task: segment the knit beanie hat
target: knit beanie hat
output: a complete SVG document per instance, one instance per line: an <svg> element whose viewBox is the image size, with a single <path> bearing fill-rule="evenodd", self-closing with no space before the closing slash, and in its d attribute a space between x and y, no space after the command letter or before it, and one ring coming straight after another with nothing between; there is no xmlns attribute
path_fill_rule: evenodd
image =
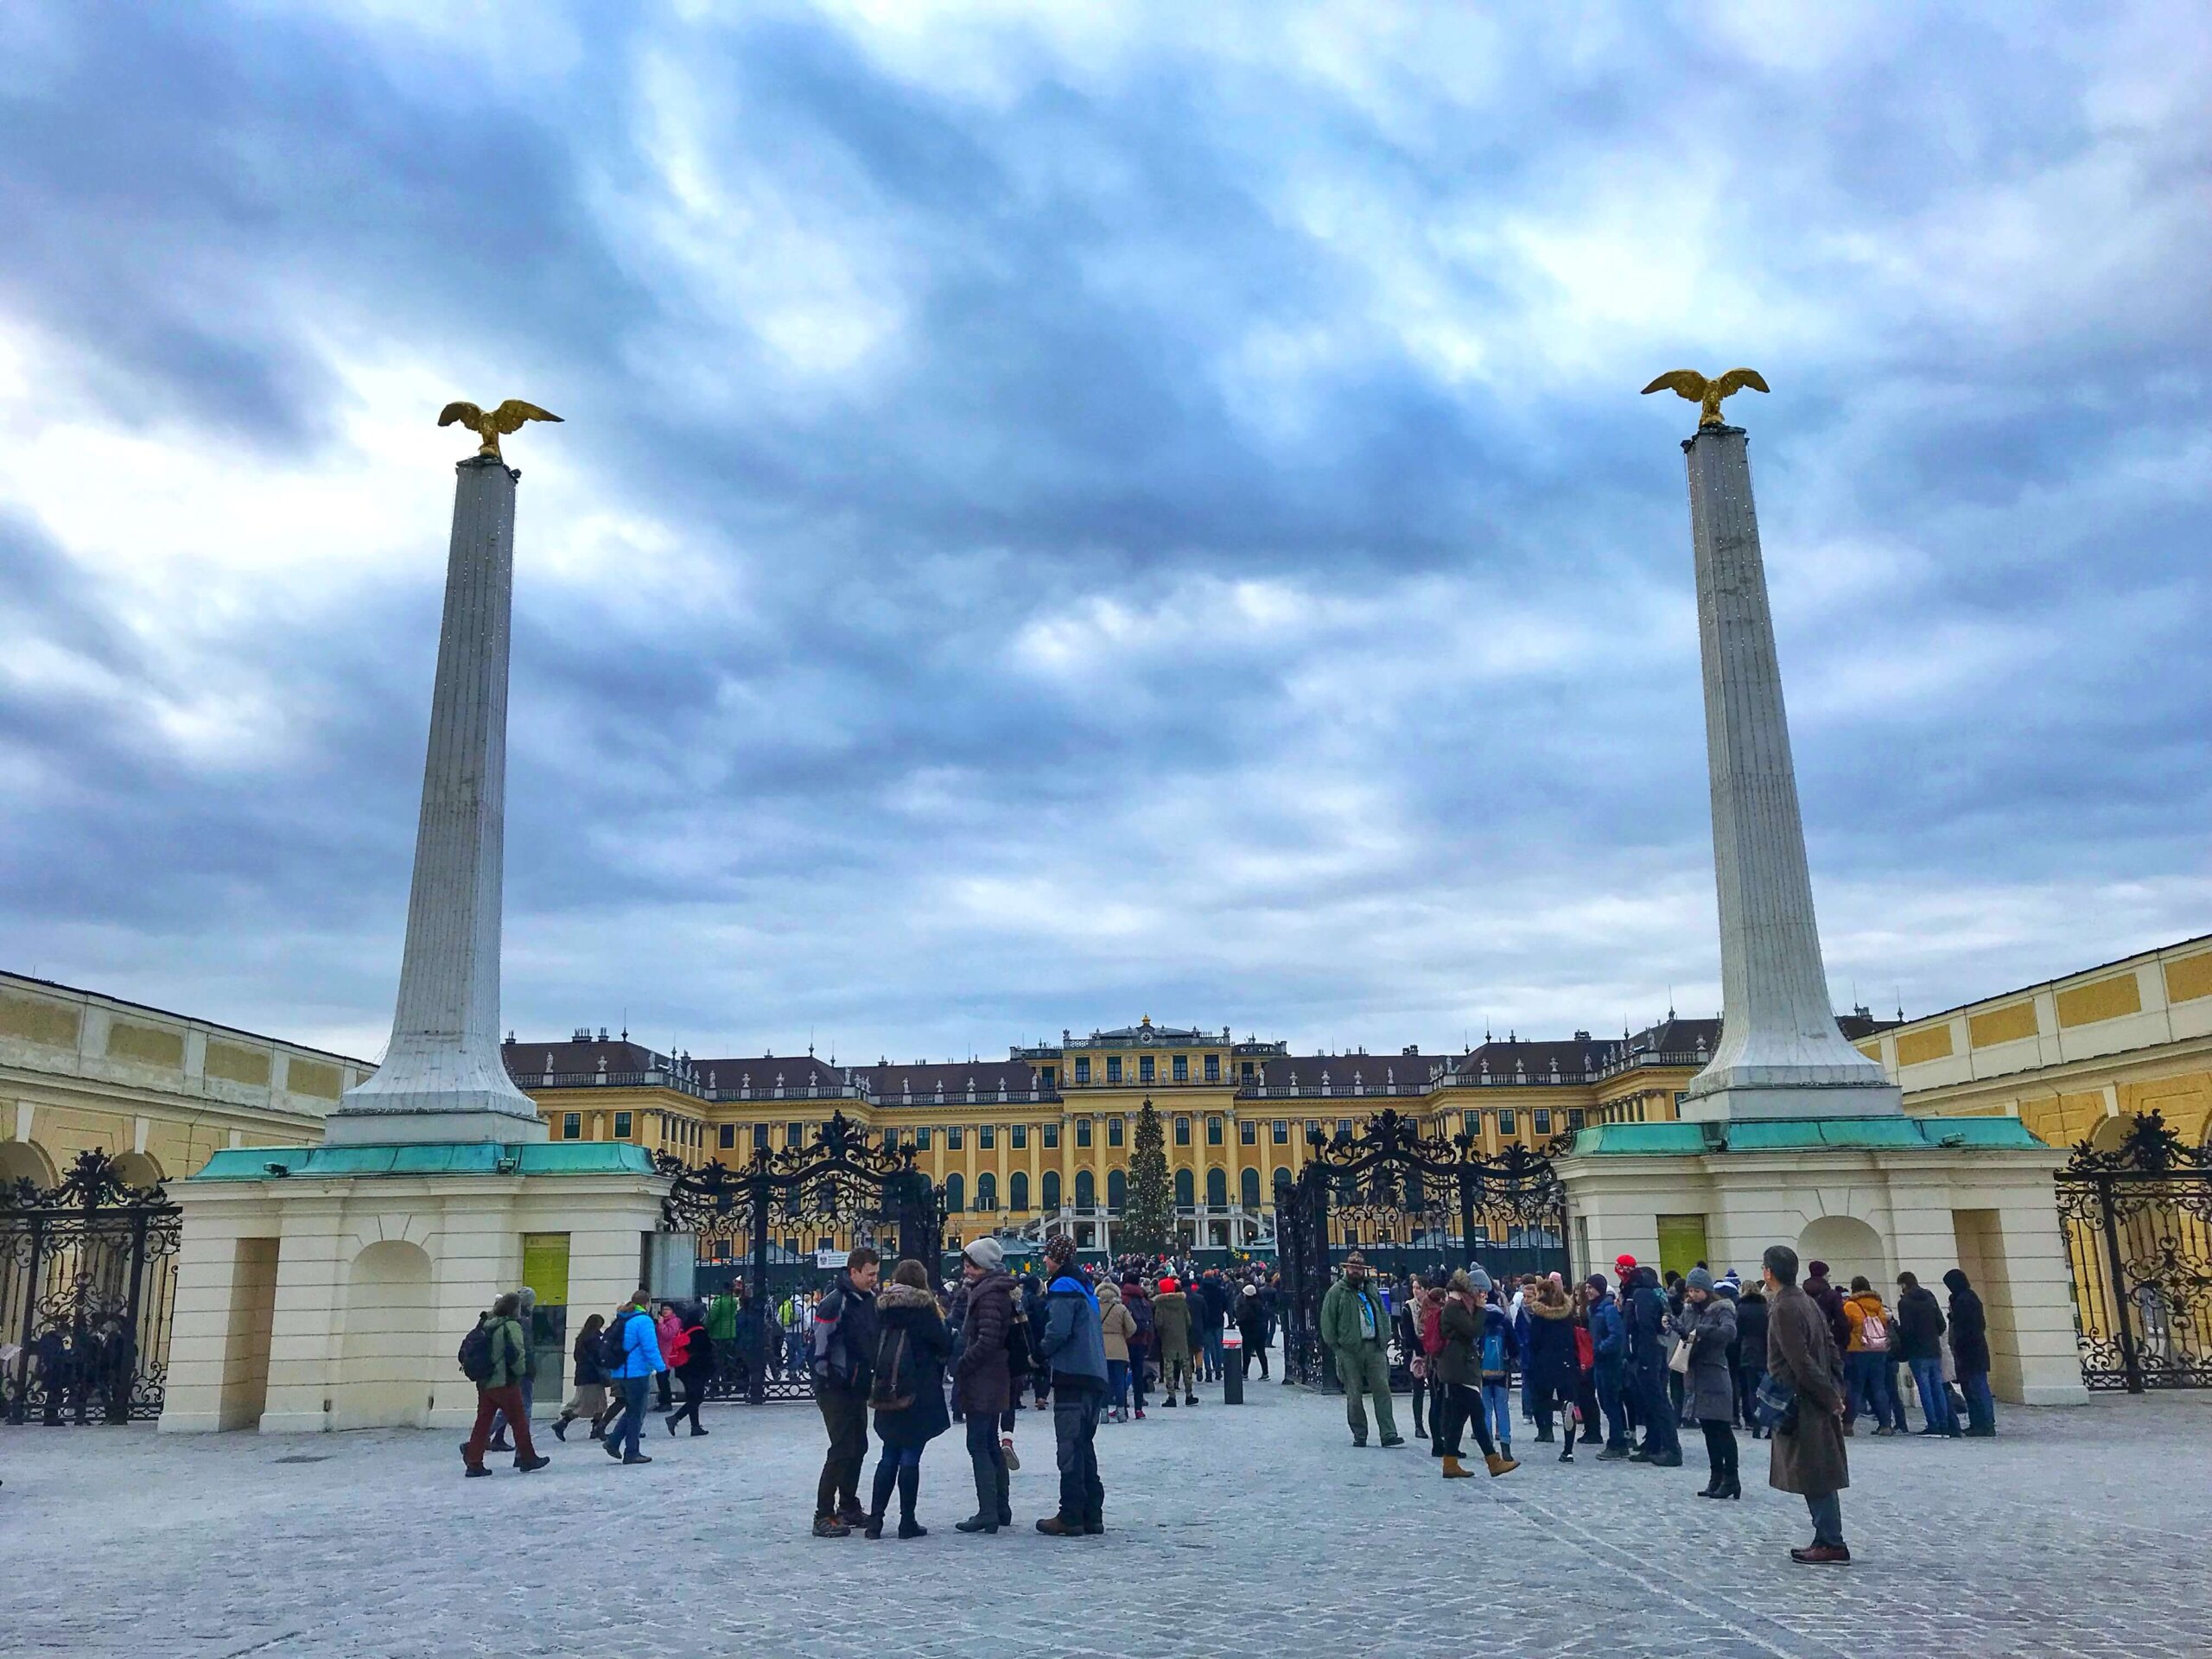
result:
<svg viewBox="0 0 2212 1659"><path fill-rule="evenodd" d="M985 1236L976 1239L967 1245L963 1253L967 1259L987 1272L1001 1270L1004 1264L1004 1249L995 1237Z"/></svg>
<svg viewBox="0 0 2212 1659"><path fill-rule="evenodd" d="M1702 1267L1696 1267L1692 1269L1687 1277L1688 1288L1710 1293L1713 1290L1714 1281L1709 1270Z"/></svg>
<svg viewBox="0 0 2212 1659"><path fill-rule="evenodd" d="M1046 1262L1057 1272L1064 1269L1074 1258L1077 1247L1071 1236L1061 1234L1053 1236L1046 1243L1044 1253Z"/></svg>
<svg viewBox="0 0 2212 1659"><path fill-rule="evenodd" d="M1471 1264L1465 1274L1468 1287L1478 1294L1487 1294L1493 1287L1491 1279L1479 1264Z"/></svg>
<svg viewBox="0 0 2212 1659"><path fill-rule="evenodd" d="M1587 1287L1599 1294L1603 1294L1608 1290L1608 1282L1603 1273L1592 1273L1585 1282Z"/></svg>
<svg viewBox="0 0 2212 1659"><path fill-rule="evenodd" d="M1624 1253L1616 1257L1615 1264L1617 1274L1624 1277L1626 1274L1638 1265L1636 1257L1630 1254Z"/></svg>

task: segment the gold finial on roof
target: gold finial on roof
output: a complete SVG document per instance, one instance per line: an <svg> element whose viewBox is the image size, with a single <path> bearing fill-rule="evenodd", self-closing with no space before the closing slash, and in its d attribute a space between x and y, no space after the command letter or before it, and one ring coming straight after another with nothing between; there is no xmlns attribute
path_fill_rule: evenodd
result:
<svg viewBox="0 0 2212 1659"><path fill-rule="evenodd" d="M500 435L517 433L526 422L536 420L560 423L563 418L525 401L510 398L488 413L473 403L460 401L448 404L441 412L437 423L441 428L458 422L477 435L480 440L480 458L503 459L499 441Z"/></svg>
<svg viewBox="0 0 2212 1659"><path fill-rule="evenodd" d="M1758 372L1739 366L1710 380L1693 370L1674 370L1660 376L1642 390L1644 395L1670 388L1685 399L1700 403L1700 428L1725 426L1720 407L1722 400L1747 387L1765 394L1770 390Z"/></svg>

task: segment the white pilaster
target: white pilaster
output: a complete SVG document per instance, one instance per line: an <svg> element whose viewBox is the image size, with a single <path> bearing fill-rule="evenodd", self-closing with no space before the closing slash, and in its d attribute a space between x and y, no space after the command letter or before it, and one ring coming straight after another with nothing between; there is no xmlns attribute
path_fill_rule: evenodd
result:
<svg viewBox="0 0 2212 1659"><path fill-rule="evenodd" d="M1707 1067L1690 1084L1683 1117L1707 1119L1866 1116L1901 1112L1901 1092L1842 1036L1834 1017L1821 953L1744 431L1706 427L1686 443L1697 588L1722 956L1724 1021L1720 1040Z"/></svg>

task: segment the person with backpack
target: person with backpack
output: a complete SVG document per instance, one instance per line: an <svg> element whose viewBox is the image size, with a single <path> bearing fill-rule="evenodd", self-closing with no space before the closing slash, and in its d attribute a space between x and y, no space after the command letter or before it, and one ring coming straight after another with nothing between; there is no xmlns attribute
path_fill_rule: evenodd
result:
<svg viewBox="0 0 2212 1659"><path fill-rule="evenodd" d="M1847 1435L1855 1433L1855 1420L1862 1411L1873 1416L1876 1437L1892 1435L1903 1429L1902 1405L1896 1401L1890 1387L1890 1313L1866 1276L1859 1274L1851 1281L1852 1294L1843 1301L1847 1332L1845 1366L1848 1404L1843 1429Z"/></svg>
<svg viewBox="0 0 2212 1659"><path fill-rule="evenodd" d="M1478 1408L1482 1413L1502 1457L1511 1459L1510 1441L1513 1417L1510 1379L1521 1353L1510 1309L1494 1295L1494 1287L1486 1272L1478 1264L1466 1270L1478 1327L1472 1351L1472 1382L1478 1391Z"/></svg>
<svg viewBox="0 0 2212 1659"><path fill-rule="evenodd" d="M1443 1387L1437 1433L1444 1479L1472 1478L1461 1463L1461 1434L1470 1427L1484 1452L1486 1467L1494 1478L1519 1466L1493 1442L1486 1421L1487 1412L1478 1389L1479 1364L1478 1355L1487 1317L1495 1313L1503 1325L1503 1311L1488 1306L1475 1284L1478 1277L1487 1286L1487 1276L1478 1268L1454 1273L1436 1311L1440 1345L1434 1358L1434 1370Z"/></svg>
<svg viewBox="0 0 2212 1659"><path fill-rule="evenodd" d="M525 1474L546 1466L551 1459L536 1453L519 1388L528 1346L517 1315L519 1304L517 1294L502 1294L462 1344L459 1357L464 1373L477 1385L478 1406L472 1434L461 1446L467 1478L489 1475L484 1461L494 1417L504 1410L513 1425L515 1467Z"/></svg>
<svg viewBox="0 0 2212 1659"><path fill-rule="evenodd" d="M663 1301L656 1318L656 1337L664 1359L671 1368L675 1361L666 1358L677 1348L683 1325L673 1302ZM672 1406L671 1371L665 1369L655 1377L658 1410L668 1413Z"/></svg>
<svg viewBox="0 0 2212 1659"><path fill-rule="evenodd" d="M1631 1454L1631 1437L1624 1403L1627 1382L1627 1339L1624 1317L1604 1274L1594 1272L1585 1282L1587 1324L1592 1351L1592 1382L1605 1425L1604 1446L1598 1456L1599 1460L1624 1460Z"/></svg>
<svg viewBox="0 0 2212 1659"><path fill-rule="evenodd" d="M618 1420L604 1436L603 1450L625 1465L649 1463L652 1458L639 1451L639 1439L651 1382L666 1370L654 1319L648 1311L649 1294L641 1287L602 1334L601 1359L609 1378L621 1392L622 1408Z"/></svg>
<svg viewBox="0 0 2212 1659"><path fill-rule="evenodd" d="M816 1401L828 1433L829 1446L818 1484L813 1531L817 1537L844 1537L867 1521L856 1491L868 1445L868 1408L877 1331L874 1301L880 1269L880 1255L865 1244L852 1249L832 1288L816 1304L809 1339L809 1368L814 1382Z"/></svg>
<svg viewBox="0 0 2212 1659"><path fill-rule="evenodd" d="M1656 1271L1648 1264L1633 1268L1624 1285L1624 1318L1627 1334L1628 1381L1644 1435L1643 1444L1630 1452L1630 1460L1649 1463L1661 1467L1681 1467L1681 1455L1675 1410L1668 1388L1670 1317Z"/></svg>
<svg viewBox="0 0 2212 1659"><path fill-rule="evenodd" d="M664 1356L683 1392L681 1406L664 1419L671 1437L675 1436L677 1424L689 1415L693 1438L708 1434L698 1414L715 1366L715 1349L701 1305L695 1300L678 1308L678 1332L672 1351Z"/></svg>
<svg viewBox="0 0 2212 1659"><path fill-rule="evenodd" d="M880 1540L892 1492L897 1491L900 1512L896 1535L903 1541L927 1535L916 1519L920 1462L925 1445L950 1427L943 1379L952 1344L921 1262L906 1258L875 1298L877 1334L869 1401L881 1449L874 1478L871 1504L862 1532L866 1539Z"/></svg>
<svg viewBox="0 0 2212 1659"><path fill-rule="evenodd" d="M1012 1522L1008 1471L1000 1440L999 1421L1014 1400L1007 1347L1016 1296L1014 1278L1005 1270L1003 1247L987 1234L969 1243L963 1255L965 1302L959 1346L954 1364L954 1404L963 1415L977 1497L976 1515L955 1524L959 1532L994 1534Z"/></svg>
<svg viewBox="0 0 2212 1659"><path fill-rule="evenodd" d="M601 1314L589 1315L572 1347L572 1394L551 1427L556 1439L564 1442L567 1426L580 1416L592 1420L591 1439L599 1440L602 1432L598 1421L607 1409L607 1377L601 1354L601 1332L606 1321Z"/></svg>
<svg viewBox="0 0 2212 1659"><path fill-rule="evenodd" d="M1967 1273L1955 1267L1944 1274L1943 1281L1948 1291L1948 1337L1960 1391L1967 1409L1966 1438L1995 1437L1995 1402L1988 1382L1991 1365L1986 1310Z"/></svg>
<svg viewBox="0 0 2212 1659"><path fill-rule="evenodd" d="M525 1417L531 1414L534 1405L536 1351L531 1338L536 1300L536 1291L525 1285L515 1292L518 1300L517 1319L524 1333L525 1356L518 1382ZM509 1425L506 1415L503 1411L494 1417L488 1450L507 1453L513 1449L508 1439Z"/></svg>
<svg viewBox="0 0 2212 1659"><path fill-rule="evenodd" d="M1101 1328L1108 1370L1109 1401L1106 1421L1126 1422L1128 1419L1128 1383L1130 1362L1130 1338L1135 1335L1135 1319L1123 1303L1119 1287L1109 1277L1102 1279L1096 1291L1101 1312Z"/></svg>
<svg viewBox="0 0 2212 1659"><path fill-rule="evenodd" d="M1045 1255L1050 1277L1046 1294L1046 1321L1035 1341L1040 1369L1049 1366L1059 1483L1058 1513L1037 1521L1037 1531L1050 1536L1066 1537L1103 1534L1104 1492L1096 1459L1096 1437L1109 1381L1098 1300L1076 1265L1076 1242L1063 1233L1047 1243Z"/></svg>

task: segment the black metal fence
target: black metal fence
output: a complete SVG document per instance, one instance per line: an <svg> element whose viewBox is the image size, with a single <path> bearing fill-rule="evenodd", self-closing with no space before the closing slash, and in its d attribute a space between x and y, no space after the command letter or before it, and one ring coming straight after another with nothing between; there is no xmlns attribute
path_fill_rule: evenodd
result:
<svg viewBox="0 0 2212 1659"><path fill-rule="evenodd" d="M116 1422L158 1418L162 1408L181 1227L179 1210L159 1188L133 1190L122 1182L115 1160L93 1149L79 1155L58 1186L42 1191L26 1180L0 1192L0 1416L10 1424Z"/></svg>
<svg viewBox="0 0 2212 1659"><path fill-rule="evenodd" d="M1567 1271L1564 1190L1548 1158L1516 1145L1497 1159L1484 1159L1468 1137L1423 1135L1417 1120L1388 1108L1354 1132L1310 1135L1311 1154L1295 1180L1280 1173L1276 1191L1278 1261L1284 1288L1284 1380L1327 1389L1338 1385L1319 1332L1321 1303L1344 1256L1357 1249L1375 1272L1388 1278L1457 1269L1478 1262L1491 1275Z"/></svg>
<svg viewBox="0 0 2212 1659"><path fill-rule="evenodd" d="M751 1163L733 1169L717 1161L696 1169L664 1159L663 1169L674 1179L663 1210L662 1231L692 1233L725 1246L726 1261L702 1269L737 1300L735 1309L724 1309L735 1332L717 1340L715 1366L707 1397L753 1402L813 1398L806 1348L812 1300L835 1279L836 1268L816 1265L821 1251L838 1255L865 1243L889 1258L911 1255L939 1270L944 1227L944 1196L915 1166L913 1147L884 1147L839 1113L817 1128L810 1144L774 1152L760 1148Z"/></svg>
<svg viewBox="0 0 2212 1659"><path fill-rule="evenodd" d="M2055 1177L2058 1211L2072 1274L2077 1342L2085 1386L2095 1391L2212 1388L2212 1152L2185 1145L2154 1111L2136 1121L2117 1148L2100 1153L2084 1141Z"/></svg>

